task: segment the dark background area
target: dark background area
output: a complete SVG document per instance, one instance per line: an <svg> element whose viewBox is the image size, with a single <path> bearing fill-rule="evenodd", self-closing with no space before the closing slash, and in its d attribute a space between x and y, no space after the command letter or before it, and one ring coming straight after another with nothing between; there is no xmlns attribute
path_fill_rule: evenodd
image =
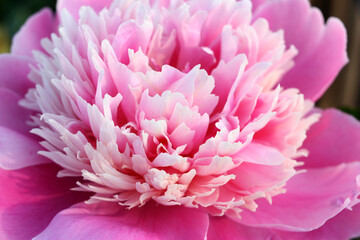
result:
<svg viewBox="0 0 360 240"><path fill-rule="evenodd" d="M12 37L18 30L29 16L36 12L45 6L52 7L50 8L55 9L56 0L0 0L0 52L8 52Z"/></svg>

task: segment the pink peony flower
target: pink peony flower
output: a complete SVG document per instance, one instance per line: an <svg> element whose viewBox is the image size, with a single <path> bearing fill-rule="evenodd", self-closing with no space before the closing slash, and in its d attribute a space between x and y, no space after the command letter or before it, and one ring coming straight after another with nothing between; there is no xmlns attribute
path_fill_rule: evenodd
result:
<svg viewBox="0 0 360 240"><path fill-rule="evenodd" d="M305 0L127 0L101 1L59 0L55 17L47 8L32 16L15 37L11 54L0 55L0 102L0 156L1 202L0 239L285 239L347 239L360 235L360 165L358 154L360 147L360 123L353 118L333 109L323 111L314 107L314 103L324 92L347 61L345 29L339 20L331 17L324 26L322 14Z"/></svg>

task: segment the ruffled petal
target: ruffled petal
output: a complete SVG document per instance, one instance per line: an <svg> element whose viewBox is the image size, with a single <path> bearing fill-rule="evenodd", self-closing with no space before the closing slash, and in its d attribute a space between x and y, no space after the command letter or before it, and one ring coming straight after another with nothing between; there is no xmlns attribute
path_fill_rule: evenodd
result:
<svg viewBox="0 0 360 240"><path fill-rule="evenodd" d="M307 98L315 101L322 95L331 84L336 76L342 68L348 61L346 50L347 37L344 25L337 18L330 18L325 26L321 12L317 9L311 7L308 0L280 0L276 1L268 1L263 5L255 13L254 19L261 18L266 18L272 30L278 30L283 29L287 46L293 45L299 50L299 54L295 58L295 65L282 79L281 84L286 88L294 87L299 89Z"/></svg>
<svg viewBox="0 0 360 240"><path fill-rule="evenodd" d="M27 75L29 74L30 70L29 66L32 61L25 57L16 56L8 54L0 54L0 73L1 71L0 80L0 88L3 88L11 90L16 93L22 96L27 92L29 88L33 86L33 83L28 79Z"/></svg>
<svg viewBox="0 0 360 240"><path fill-rule="evenodd" d="M11 53L17 55L22 55L32 57L32 51L37 50L42 50L41 43L40 43L42 38L49 37L52 32L54 32L56 25L55 20L53 17L52 11L50 9L46 8L31 16L21 28L19 32L14 36L12 43Z"/></svg>
<svg viewBox="0 0 360 240"><path fill-rule="evenodd" d="M79 17L79 11L82 6L89 6L95 10L96 12L100 12L103 8L108 7L110 6L113 1L111 0L100 0L102 1L96 0L58 0L57 3L57 12L59 15L64 8L68 10L76 19Z"/></svg>
<svg viewBox="0 0 360 240"><path fill-rule="evenodd" d="M52 164L36 166L14 171L7 171L0 169L0 181L2 184L0 190L0 239L19 240L30 239L40 233L50 222L54 215L60 211L80 201L84 200L87 196L82 193L71 191L68 189L74 186L74 181L67 179L60 179L55 176L59 168Z"/></svg>
<svg viewBox="0 0 360 240"><path fill-rule="evenodd" d="M252 226L272 228L290 231L310 231L322 226L325 222L338 214L346 208L350 208L359 202L360 188L360 162L352 162L354 163L343 164L333 167L317 169L311 169L304 173L300 173L291 179L286 186L287 192L273 198L272 204L267 203L264 199L258 199L259 206L256 212L244 211L242 215L241 223Z"/></svg>
<svg viewBox="0 0 360 240"><path fill-rule="evenodd" d="M50 239L66 240L79 239L86 239L90 240L95 239L159 239L205 239L206 234L208 227L208 218L207 213L197 209L186 208L174 206L170 207L159 206L149 203L142 207L136 208L129 210L122 208L117 204L99 203L101 204L78 204L59 213L45 230L35 238L35 240Z"/></svg>

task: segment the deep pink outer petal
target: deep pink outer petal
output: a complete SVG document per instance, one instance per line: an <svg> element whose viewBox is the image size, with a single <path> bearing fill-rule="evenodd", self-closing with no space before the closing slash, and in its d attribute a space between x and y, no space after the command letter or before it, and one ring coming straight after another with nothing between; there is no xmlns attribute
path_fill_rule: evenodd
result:
<svg viewBox="0 0 360 240"><path fill-rule="evenodd" d="M92 7L96 12L102 11L101 10L106 7L109 7L113 1L114 0L58 0L57 3L57 12L59 15L64 8L68 10L74 17L76 19L78 19L79 15L79 11L82 6L88 6Z"/></svg>
<svg viewBox="0 0 360 240"><path fill-rule="evenodd" d="M304 168L316 168L336 165L345 162L352 162L360 160L359 154L360 148L360 122L353 117L338 110L332 109L322 111L322 116L318 122L312 126L307 133L307 137L302 147L309 150L309 157L300 159L298 160L305 162Z"/></svg>
<svg viewBox="0 0 360 240"><path fill-rule="evenodd" d="M234 221L227 217L209 217L209 228L207 238L209 240L229 240L234 239L238 240L263 239L269 239L273 240L277 239L274 230L270 229L250 227L238 223Z"/></svg>
<svg viewBox="0 0 360 240"><path fill-rule="evenodd" d="M312 9L308 0L278 0L276 1L267 1L255 12L254 19L261 17L267 19L272 30L278 30L283 29L287 46L294 45L299 50L299 54L295 58L295 65L282 79L281 84L286 88L294 87L300 89L307 99L318 100L331 84L339 72L348 60L346 50L347 39L345 27L339 19L330 18L325 26L321 12L317 9Z"/></svg>
<svg viewBox="0 0 360 240"><path fill-rule="evenodd" d="M138 207L128 210L124 208L120 208L118 204L111 205L107 203L92 204L88 205L84 204L78 204L57 214L50 224L40 235L35 238L37 240L48 239L67 240L88 239L86 240L105 239L109 239L113 240L122 239L132 240L145 239L162 239L166 240L179 239L204 240L208 227L208 214L202 210L174 206L170 207L160 206L155 206L155 204L149 203L142 207Z"/></svg>
<svg viewBox="0 0 360 240"><path fill-rule="evenodd" d="M19 32L14 36L12 43L11 53L17 55L22 55L32 57L32 50L43 50L40 43L42 38L49 37L52 32L54 32L56 25L55 20L51 11L51 10L46 8L31 16L21 28Z"/></svg>
<svg viewBox="0 0 360 240"><path fill-rule="evenodd" d="M30 120L31 111L23 108L19 105L19 101L24 97L8 89L0 87L0 126L3 127L9 128L18 132L21 133L30 135L29 131L31 130L31 127L26 124L26 121Z"/></svg>
<svg viewBox="0 0 360 240"><path fill-rule="evenodd" d="M282 239L303 240L317 240L321 239L332 240L348 240L360 236L360 205L356 205L352 210L345 210L335 217L327 222L320 228L310 232L292 232L278 231L277 233Z"/></svg>
<svg viewBox="0 0 360 240"><path fill-rule="evenodd" d="M317 169L309 169L307 172L299 174L290 179L286 186L288 192L274 197L271 205L263 199L259 199L257 203L259 206L256 212L244 211L240 222L247 225L259 227L265 227L290 231L308 231L313 230L321 226L328 220L334 217L347 207L351 207L359 202L360 188L360 162L351 162L353 163L342 164L337 166Z"/></svg>
<svg viewBox="0 0 360 240"><path fill-rule="evenodd" d="M33 138L30 134L26 135L5 127L0 126L0 168L11 170L20 169L26 167L50 162L50 160L38 154L38 151L43 150L38 141Z"/></svg>
<svg viewBox="0 0 360 240"><path fill-rule="evenodd" d="M282 231L269 228L250 227L236 222L226 217L210 217L209 221L208 240L226 240L235 239L239 240L258 239L285 240L327 240L348 240L360 236L360 205L356 205L352 210L345 210L327 222L322 226L315 230L307 232L300 232Z"/></svg>
<svg viewBox="0 0 360 240"><path fill-rule="evenodd" d="M25 123L31 119L29 117L31 112L19 106L19 101L33 84L28 79L29 67L31 60L26 57L4 54L0 56L0 70L2 73L0 77L0 163L0 167L6 169L16 169L49 162L49 160L37 154L37 151L42 149L34 135L29 132L31 128Z"/></svg>
<svg viewBox="0 0 360 240"><path fill-rule="evenodd" d="M74 187L74 181L67 179L60 179L56 177L57 172L59 168L52 164L48 164L34 167L30 167L15 171L7 171L0 169L0 180L1 184L0 191L0 239L15 240L19 240L30 239L38 234L48 225L55 214L73 204L85 199L82 193L70 191L69 188Z"/></svg>
<svg viewBox="0 0 360 240"><path fill-rule="evenodd" d="M30 68L29 66L31 62L30 58L20 56L16 56L8 54L0 54L0 73L1 71L0 80L0 88L4 88L12 91L20 95L20 96L24 96L30 87L33 87L33 83L31 83L27 76L30 72Z"/></svg>
<svg viewBox="0 0 360 240"><path fill-rule="evenodd" d="M0 70L1 74L0 79L0 167L6 169L16 169L49 162L49 160L37 154L38 151L42 149L38 142L38 139L28 131L32 128L25 123L30 120L31 111L21 108L18 102L22 99L30 87L34 85L29 81L27 76L30 70L29 66L32 61L27 57L4 54L0 56Z"/></svg>

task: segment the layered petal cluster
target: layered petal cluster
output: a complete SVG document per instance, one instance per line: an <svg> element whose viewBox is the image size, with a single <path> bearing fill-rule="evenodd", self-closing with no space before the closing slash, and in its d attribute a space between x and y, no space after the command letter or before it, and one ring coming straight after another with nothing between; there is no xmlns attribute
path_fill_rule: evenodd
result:
<svg viewBox="0 0 360 240"><path fill-rule="evenodd" d="M337 19L330 19L325 27L320 12L311 8L306 0L243 1L229 0L142 0L80 1L63 0L58 2L58 11L55 19L47 9L42 11L29 20L14 39L12 54L0 56L0 69L9 73L0 79L0 105L0 168L0 177L5 181L14 177L20 184L12 182L3 189L6 196L1 204L0 237L19 239L35 237L39 239L115 239L119 238L166 239L172 238L215 239L221 235L226 239L299 238L320 238L334 234L338 220L326 221L353 208L355 217L360 199L360 162L356 154L360 147L360 123L336 110L324 111L312 107L346 62L346 35L342 24ZM22 226L30 225L32 210L44 219L20 236L9 230L20 216L24 202L29 215L22 220ZM336 230L339 238L355 237L359 233L360 226L350 225L342 231ZM22 187L26 193L20 201ZM343 139L339 149L338 138Z"/></svg>
<svg viewBox="0 0 360 240"><path fill-rule="evenodd" d="M284 192L286 181L296 173L295 166L299 165L295 159L306 154L305 150L300 150L306 131L317 119L315 115L305 116L312 106L297 89L283 89L278 83L280 79L293 65L292 59L297 53L294 47L286 48L282 31L272 32L266 20L261 18L252 22L251 1L215 1L207 2L195 0L190 2L174 1L166 9L157 2L137 1L114 1L108 9L104 9L98 14L90 7L81 8L78 22L65 10L61 12L59 33L41 41L44 52L34 52L36 64L28 77L35 83L35 88L30 89L21 105L35 112L32 123L40 127L30 130L45 140L40 143L46 150L39 153L63 167L58 177L74 176L83 178L77 189L95 193L88 202L115 201L130 208L144 204L151 199L163 205L183 205L189 207L206 207L211 214L220 216L226 213L239 217L241 209L257 210L256 199L266 197L271 203L271 197Z"/></svg>

